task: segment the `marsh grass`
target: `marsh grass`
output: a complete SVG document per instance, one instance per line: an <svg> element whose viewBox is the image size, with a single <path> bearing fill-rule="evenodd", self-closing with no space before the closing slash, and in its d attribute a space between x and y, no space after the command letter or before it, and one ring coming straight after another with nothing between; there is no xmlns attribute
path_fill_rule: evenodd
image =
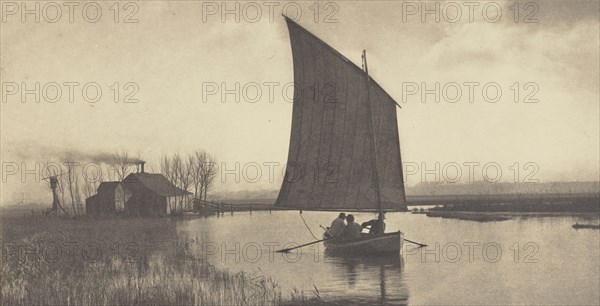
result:
<svg viewBox="0 0 600 306"><path fill-rule="evenodd" d="M2 262L0 274L2 305L207 305L260 305L313 303L321 298L306 298L303 292L291 289L286 292L270 279L251 277L244 273L234 273L216 269L205 261L195 257L188 250L187 242L176 236L175 221L166 218L144 219L71 219L40 217L22 218L4 218L2 220ZM157 241L170 241L169 247L158 250L148 246Z"/></svg>

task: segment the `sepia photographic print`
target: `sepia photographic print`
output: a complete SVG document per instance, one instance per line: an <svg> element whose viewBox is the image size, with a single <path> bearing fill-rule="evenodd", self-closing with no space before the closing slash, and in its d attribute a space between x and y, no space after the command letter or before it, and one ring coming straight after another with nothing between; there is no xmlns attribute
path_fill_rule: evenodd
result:
<svg viewBox="0 0 600 306"><path fill-rule="evenodd" d="M286 1L116 0L64 1L42 0L0 0L0 158L1 162L0 217L1 244L0 305L600 305L600 0L314 0Z"/></svg>

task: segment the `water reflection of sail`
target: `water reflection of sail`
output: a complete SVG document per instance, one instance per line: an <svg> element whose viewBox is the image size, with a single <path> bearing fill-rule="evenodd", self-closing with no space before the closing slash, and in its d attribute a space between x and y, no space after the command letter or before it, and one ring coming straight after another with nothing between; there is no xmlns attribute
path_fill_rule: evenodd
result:
<svg viewBox="0 0 600 306"><path fill-rule="evenodd" d="M365 257L333 256L329 255L326 260L336 266L335 272L341 274L336 278L343 279L347 279L345 291L345 295L342 299L336 298L336 302L352 304L393 304L395 305L408 303L408 288L404 281L403 272L403 261L402 257L375 257L366 259ZM379 295L373 294L373 289L379 287ZM320 291L326 291L326 287Z"/></svg>

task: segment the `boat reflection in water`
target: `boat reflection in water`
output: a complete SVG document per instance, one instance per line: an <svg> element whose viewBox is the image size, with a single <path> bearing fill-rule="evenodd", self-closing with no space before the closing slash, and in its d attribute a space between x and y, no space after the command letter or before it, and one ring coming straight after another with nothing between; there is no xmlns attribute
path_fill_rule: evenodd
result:
<svg viewBox="0 0 600 306"><path fill-rule="evenodd" d="M326 251L324 255L327 263L334 266L334 275L332 283L323 285L319 290L323 299L328 302L327 295L335 296L334 302L344 304L368 304L373 305L392 304L396 305L408 303L409 292L403 274L403 258L397 255L374 257L344 255L342 256L333 254L336 252ZM374 293L377 287L379 290L379 294ZM340 290L344 290L344 294L340 296Z"/></svg>

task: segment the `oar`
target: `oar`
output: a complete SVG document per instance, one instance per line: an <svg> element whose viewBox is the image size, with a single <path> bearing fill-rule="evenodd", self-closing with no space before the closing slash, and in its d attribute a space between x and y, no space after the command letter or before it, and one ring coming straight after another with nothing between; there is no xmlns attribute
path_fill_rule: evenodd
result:
<svg viewBox="0 0 600 306"><path fill-rule="evenodd" d="M301 245L295 247L284 249L282 249L275 252L278 252L286 253L288 252L295 249L310 245L314 244L328 240L332 239L334 238L326 238L324 239L323 239L315 241Z"/></svg>
<svg viewBox="0 0 600 306"><path fill-rule="evenodd" d="M426 244L419 243L405 238L404 239L405 241L418 245L420 247L425 247L428 245Z"/></svg>

